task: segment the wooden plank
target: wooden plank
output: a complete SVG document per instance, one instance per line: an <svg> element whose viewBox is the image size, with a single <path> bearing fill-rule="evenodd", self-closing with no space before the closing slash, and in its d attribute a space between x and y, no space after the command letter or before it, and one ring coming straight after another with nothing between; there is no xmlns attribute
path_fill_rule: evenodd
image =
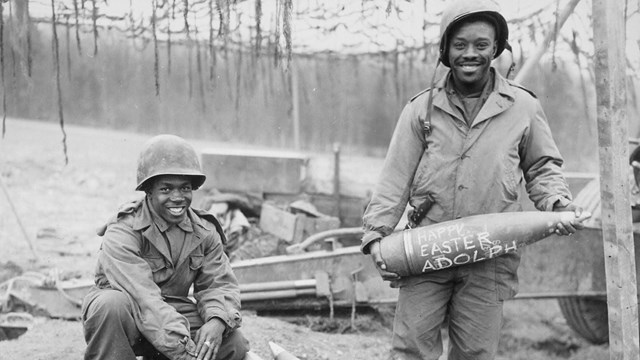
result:
<svg viewBox="0 0 640 360"><path fill-rule="evenodd" d="M264 231L273 235L289 243L301 237L303 229L302 222L305 215L296 215L278 208L268 203L263 203L260 218L260 228Z"/></svg>
<svg viewBox="0 0 640 360"><path fill-rule="evenodd" d="M300 242L312 235L321 232L329 230L338 229L340 226L340 220L336 217L331 217L330 216L317 218L307 217L304 220L303 231L300 238L295 240L295 242Z"/></svg>
<svg viewBox="0 0 640 360"><path fill-rule="evenodd" d="M311 217L304 214L295 214L279 208L269 203L264 203L262 207L260 218L260 228L264 231L274 235L287 242L292 243L298 243L310 236L319 232L340 228L340 220L336 217L327 216L319 217Z"/></svg>
<svg viewBox="0 0 640 360"><path fill-rule="evenodd" d="M210 149L202 149L202 164L204 173L207 177L207 181L204 185L205 188L215 188L224 192L253 192L257 193L270 192L289 194L298 194L302 188L302 183L305 179L308 160L308 156L297 152L227 149Z"/></svg>
<svg viewBox="0 0 640 360"><path fill-rule="evenodd" d="M626 117L626 96L625 71L626 67L624 2L619 1L593 0L592 4L597 102L598 138L600 164L602 221L609 323L610 360L635 360L640 359L638 321L638 306L635 255L631 217L629 178L628 124Z"/></svg>
<svg viewBox="0 0 640 360"><path fill-rule="evenodd" d="M362 226L362 218L364 210L368 202L369 198L340 195L340 219L342 227L353 227ZM335 198L331 195L312 193L308 194L311 201L321 213L331 216L337 216L338 214L335 208ZM285 203L293 201L299 197L299 195L268 193L264 193L264 199L276 202Z"/></svg>

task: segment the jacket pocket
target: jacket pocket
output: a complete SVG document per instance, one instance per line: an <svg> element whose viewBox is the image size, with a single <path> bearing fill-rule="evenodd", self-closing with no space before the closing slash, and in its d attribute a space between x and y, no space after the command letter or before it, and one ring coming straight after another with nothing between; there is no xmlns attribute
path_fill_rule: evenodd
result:
<svg viewBox="0 0 640 360"><path fill-rule="evenodd" d="M149 265L153 274L153 279L155 283L160 283L167 280L170 275L166 264L164 258L160 257L144 257L144 259Z"/></svg>
<svg viewBox="0 0 640 360"><path fill-rule="evenodd" d="M152 272L154 272L154 273L167 267L165 263L164 258L148 257L144 257L145 261L149 264L150 267Z"/></svg>
<svg viewBox="0 0 640 360"><path fill-rule="evenodd" d="M517 269L520 262L520 255L512 253L504 255L495 259L495 270L497 289L498 300L502 301L512 299L518 292L519 286L517 273Z"/></svg>

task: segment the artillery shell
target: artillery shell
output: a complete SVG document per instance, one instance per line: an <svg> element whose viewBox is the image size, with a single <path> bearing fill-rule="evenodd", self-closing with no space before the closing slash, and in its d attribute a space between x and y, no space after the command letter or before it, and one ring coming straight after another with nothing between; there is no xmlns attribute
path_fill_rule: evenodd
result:
<svg viewBox="0 0 640 360"><path fill-rule="evenodd" d="M427 226L404 230L390 235L381 240L381 255L388 270L401 276L416 275L438 270L487 260L509 253L515 252L520 248L543 239L553 234L559 222L569 221L575 224L589 218L590 214L585 212L578 218L571 212L546 212L530 211L477 215Z"/></svg>

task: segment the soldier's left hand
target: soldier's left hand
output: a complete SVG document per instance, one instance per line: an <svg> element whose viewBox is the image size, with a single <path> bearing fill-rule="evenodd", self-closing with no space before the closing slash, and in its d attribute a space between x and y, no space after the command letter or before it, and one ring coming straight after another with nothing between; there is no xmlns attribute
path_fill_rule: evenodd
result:
<svg viewBox="0 0 640 360"><path fill-rule="evenodd" d="M218 318L213 318L203 325L196 333L195 339L196 347L197 360L211 360L215 358L221 344L224 331L226 327L223 321Z"/></svg>
<svg viewBox="0 0 640 360"><path fill-rule="evenodd" d="M570 236L578 230L580 230L584 228L582 221L586 219L580 219L583 214L583 208L572 203L567 204L569 205L563 206L555 205L552 211L557 212L572 211L575 215L575 221L565 221L559 222L556 226L555 233L559 235Z"/></svg>

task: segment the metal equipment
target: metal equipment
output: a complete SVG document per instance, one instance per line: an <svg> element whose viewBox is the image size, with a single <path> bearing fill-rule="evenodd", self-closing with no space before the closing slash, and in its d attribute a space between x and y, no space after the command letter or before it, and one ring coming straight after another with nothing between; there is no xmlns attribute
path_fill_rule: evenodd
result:
<svg viewBox="0 0 640 360"><path fill-rule="evenodd" d="M592 343L599 344L608 341L608 328L604 255L601 224L599 180L596 174L568 173L566 175L576 203L593 216L584 222L585 228L570 237L553 235L548 238L518 250L522 256L518 274L520 286L519 293L514 299L557 299L567 323L576 333ZM318 309L338 307L374 307L384 304L395 304L398 292L382 280L369 257L360 252L359 245L344 240L361 237L362 229L354 227L330 230L312 235L300 243L289 246L286 255L240 261L232 264L239 281L257 286L262 282L313 280L318 272L325 272L329 290L314 294L307 293L280 299L253 299L243 300L243 307L257 310L287 307L293 309ZM640 254L640 201L631 199L636 254ZM632 154L631 163L640 161L639 146ZM309 251L320 243L325 243L321 251ZM636 183L640 185L640 172L635 171ZM534 210L531 203L524 204L525 210ZM634 195L640 200L640 190L636 188Z"/></svg>

